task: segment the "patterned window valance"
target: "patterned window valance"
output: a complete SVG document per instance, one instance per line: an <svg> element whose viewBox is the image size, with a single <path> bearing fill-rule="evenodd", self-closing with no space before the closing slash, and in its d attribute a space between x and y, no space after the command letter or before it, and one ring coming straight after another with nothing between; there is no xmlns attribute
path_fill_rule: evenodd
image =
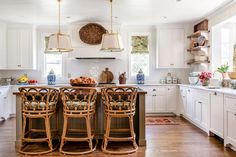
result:
<svg viewBox="0 0 236 157"><path fill-rule="evenodd" d="M131 37L132 49L131 53L149 53L148 40L148 36L133 36Z"/></svg>

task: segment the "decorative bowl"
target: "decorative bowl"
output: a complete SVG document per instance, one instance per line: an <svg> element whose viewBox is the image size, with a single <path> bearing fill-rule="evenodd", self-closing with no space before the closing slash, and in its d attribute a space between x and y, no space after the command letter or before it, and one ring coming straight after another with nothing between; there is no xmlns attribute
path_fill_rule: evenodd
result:
<svg viewBox="0 0 236 157"><path fill-rule="evenodd" d="M228 72L228 74L231 80L232 79L236 79L236 72Z"/></svg>
<svg viewBox="0 0 236 157"><path fill-rule="evenodd" d="M197 77L189 77L189 82L191 85L195 85L198 84L199 80L199 78Z"/></svg>

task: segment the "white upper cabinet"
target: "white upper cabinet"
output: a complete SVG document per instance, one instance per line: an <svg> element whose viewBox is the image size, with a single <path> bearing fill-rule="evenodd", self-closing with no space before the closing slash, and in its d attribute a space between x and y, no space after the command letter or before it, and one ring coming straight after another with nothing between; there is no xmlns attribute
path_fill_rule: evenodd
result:
<svg viewBox="0 0 236 157"><path fill-rule="evenodd" d="M0 23L0 57L1 55L0 60L0 69L5 69L7 66L7 57L6 42L7 37L6 39L6 37L7 27L5 23L1 22Z"/></svg>
<svg viewBox="0 0 236 157"><path fill-rule="evenodd" d="M158 28L157 31L157 52L156 67L159 68L186 68L185 57L185 49L184 51L185 45L185 32L184 28Z"/></svg>
<svg viewBox="0 0 236 157"><path fill-rule="evenodd" d="M8 69L35 69L35 60L34 37L34 30L33 26L17 25L10 25L8 28L7 34L8 40L7 45L8 51L8 66L7 64Z"/></svg>

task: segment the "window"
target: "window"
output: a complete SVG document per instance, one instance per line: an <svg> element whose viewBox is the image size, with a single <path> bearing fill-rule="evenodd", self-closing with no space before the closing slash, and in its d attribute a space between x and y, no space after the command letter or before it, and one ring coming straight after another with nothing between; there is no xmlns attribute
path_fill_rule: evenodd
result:
<svg viewBox="0 0 236 157"><path fill-rule="evenodd" d="M236 30L236 25L233 23L221 23L213 27L212 32L212 54L211 52L212 60L212 70L215 70L219 67L224 64L228 64L229 66L229 71L235 71L236 69L236 46L235 48L236 40L235 36Z"/></svg>
<svg viewBox="0 0 236 157"><path fill-rule="evenodd" d="M233 44L234 44L232 40L231 33L232 30L228 28L222 28L221 33L221 47L222 51L221 56L221 64L225 64L228 63L230 68L230 71L232 71L233 63L232 57L233 49Z"/></svg>
<svg viewBox="0 0 236 157"><path fill-rule="evenodd" d="M51 53L47 52L45 53L44 54L44 60L43 77L46 78L49 72L52 70L54 71L57 77L57 78L62 79L63 77L63 58L61 53ZM48 42L49 37L47 36L45 36L44 39L44 49L45 47L44 52L47 48Z"/></svg>
<svg viewBox="0 0 236 157"><path fill-rule="evenodd" d="M141 69L146 76L149 76L149 36L147 35L135 35L130 37L131 48L130 63L130 70L131 76L135 76L138 72Z"/></svg>

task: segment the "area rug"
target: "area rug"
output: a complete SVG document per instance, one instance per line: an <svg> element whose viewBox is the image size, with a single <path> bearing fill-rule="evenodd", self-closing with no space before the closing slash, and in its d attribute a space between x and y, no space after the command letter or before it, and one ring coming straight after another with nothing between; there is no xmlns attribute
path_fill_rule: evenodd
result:
<svg viewBox="0 0 236 157"><path fill-rule="evenodd" d="M173 119L175 118L170 117L146 117L146 125L178 125L180 124Z"/></svg>

